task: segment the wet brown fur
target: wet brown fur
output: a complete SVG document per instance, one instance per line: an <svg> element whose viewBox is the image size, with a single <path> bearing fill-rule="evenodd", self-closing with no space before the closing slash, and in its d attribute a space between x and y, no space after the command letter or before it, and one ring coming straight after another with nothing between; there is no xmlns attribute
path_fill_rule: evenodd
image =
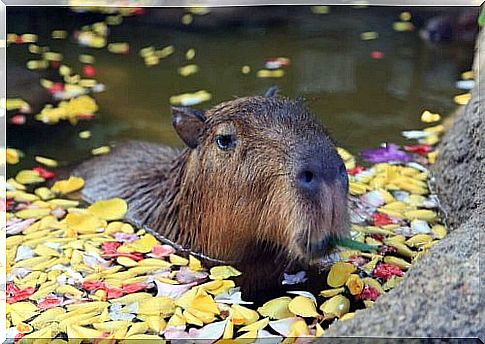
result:
<svg viewBox="0 0 485 344"><path fill-rule="evenodd" d="M296 242L311 242L321 240L324 235L344 233L347 227L346 191L338 180L323 186L321 203L309 201L295 190L293 175L300 164L318 154L329 157L329 168L341 163L333 143L322 126L315 121L301 102L281 97L246 97L222 103L206 112L204 127L200 134L199 144L193 149L176 150L162 145L139 142L131 142L115 148L109 155L92 159L80 165L72 174L81 176L87 181L82 195L90 202L115 197L125 198L129 206L127 219L150 228L185 248L231 263L244 272L244 285L258 289L275 283L289 263L294 260L307 260L310 252ZM214 136L227 133L236 134L238 147L231 151L221 151L214 143Z"/></svg>

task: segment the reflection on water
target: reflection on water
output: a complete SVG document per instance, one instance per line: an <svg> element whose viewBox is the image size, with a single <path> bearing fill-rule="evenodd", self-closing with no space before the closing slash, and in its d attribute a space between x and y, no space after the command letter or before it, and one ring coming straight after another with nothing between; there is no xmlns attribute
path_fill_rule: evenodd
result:
<svg viewBox="0 0 485 344"><path fill-rule="evenodd" d="M25 127L8 127L7 144L32 154L42 154L58 159L65 164L88 157L91 148L108 143L115 143L131 139L141 139L177 145L181 144L172 129L168 99L171 95L205 89L213 94L213 99L200 107L208 107L237 96L261 94L271 85L277 84L285 96L305 96L311 109L322 120L339 143L354 152L387 141L402 143L399 131L419 126L418 117L424 109L447 114L453 110L452 96L460 92L453 87L460 73L470 68L474 47L457 42L437 45L423 42L416 32L394 32L392 26L402 8L372 8L356 9L349 7L332 8L330 14L313 15L308 7L275 8L279 16L277 23L261 20L247 24L244 17L238 18L239 27L225 26L224 18L215 17L210 30L168 25L163 15L164 9L148 10L147 17L127 18L121 26L112 28L110 42L128 41L131 45L131 53L125 56L112 55L106 51L80 47L70 40L56 41L49 39L52 29L67 29L71 32L82 25L102 18L76 14L63 9L8 9L8 32L34 32L40 34L40 43L64 54L67 63L80 71L79 53L91 53L96 57L97 79L108 86L106 92L95 95L100 107L98 119L90 122L81 122L75 128L67 124L53 127L41 124ZM283 79L258 79L255 74L268 57L288 56L292 63ZM147 68L137 53L141 48L152 44L158 47L174 44L177 52L154 67ZM184 78L177 74L177 67L186 64L184 54L189 47L197 50L193 63L199 64L200 73ZM8 64L23 63L28 59L27 46L10 46L7 51ZM414 16L422 21L433 14L432 9L409 9ZM378 31L379 39L362 42L360 34L366 31ZM89 141L78 139L77 132L90 129L93 135ZM242 65L251 65L252 71L248 76L241 73ZM383 52L383 59L371 59L371 51ZM52 11L56 11L56 20L52 20Z"/></svg>

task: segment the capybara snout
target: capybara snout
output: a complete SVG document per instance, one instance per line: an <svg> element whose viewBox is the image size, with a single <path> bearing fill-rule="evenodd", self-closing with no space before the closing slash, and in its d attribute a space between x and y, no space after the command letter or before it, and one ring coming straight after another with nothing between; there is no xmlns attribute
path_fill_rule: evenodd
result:
<svg viewBox="0 0 485 344"><path fill-rule="evenodd" d="M305 261L325 255L329 249L330 237L344 235L348 228L347 199L348 179L342 160L337 153L335 145L321 124L314 119L303 102L278 96L272 91L265 96L245 97L222 103L206 111L200 111L182 107L173 108L173 127L187 147L179 151L161 145L134 143L118 147L109 155L81 165L74 173L86 178L85 195L88 200L122 197L127 200L129 207L128 218L158 232L167 238L193 251L236 265L249 278L262 280L252 286L267 284L268 278L277 281L277 277L291 261Z"/></svg>

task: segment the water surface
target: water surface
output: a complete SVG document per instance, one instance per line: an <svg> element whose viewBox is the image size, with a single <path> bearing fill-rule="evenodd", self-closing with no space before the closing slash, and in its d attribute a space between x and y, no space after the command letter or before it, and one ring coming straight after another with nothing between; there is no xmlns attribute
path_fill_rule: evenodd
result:
<svg viewBox="0 0 485 344"><path fill-rule="evenodd" d="M253 9L260 14L257 21L246 13L238 19L238 25L225 22L223 14L209 13L203 20L215 19L209 29L197 26L197 16L192 26L172 25L179 17L170 16L170 22L164 20L164 14L147 12L146 16L126 18L123 24L112 28L109 42L130 42L131 50L128 55L114 55L105 50L80 47L72 40L52 40L49 33L54 29L66 29L72 32L83 25L102 19L102 15L76 14L61 8L19 9L9 8L7 32L31 32L40 34L39 43L64 54L65 62L80 71L79 54L90 53L96 57L97 79L106 85L107 91L95 95L100 108L97 119L73 126L66 124L51 126L39 123L22 127L9 125L7 131L7 145L23 150L28 156L19 167L32 165L32 155L38 154L54 158L66 165L89 157L91 148L106 144L114 144L131 139L140 139L175 145L182 145L171 126L169 99L171 95L205 89L214 95L211 101L198 105L203 109L238 96L261 94L271 85L279 85L282 94L293 97L303 96L316 116L326 125L339 144L355 153L364 148L376 146L383 142L405 143L399 134L402 130L420 127L419 116L425 108L446 115L454 110L452 97L461 92L455 89L455 82L463 71L470 69L473 53L472 45L459 43L431 44L420 39L417 32L395 32L391 26L404 8L372 8L332 7L329 14L315 15L308 7ZM265 59L279 56L292 59L284 78L262 79L256 77L256 71L263 68ZM139 49L149 45L159 47L174 45L176 53L156 66L147 68L138 54ZM200 73L182 78L176 69L187 63L184 52L190 48L196 49L196 56L192 62L200 66ZM23 63L30 58L26 45L7 48L8 63ZM437 11L427 8L410 8L413 19L418 25ZM370 41L360 40L360 34L366 31L377 31L380 38ZM89 129L93 135L90 140L78 139L78 131ZM372 50L384 53L383 59L371 59ZM247 76L241 73L242 65L249 65L252 70ZM264 20L273 12L278 13L277 20Z"/></svg>

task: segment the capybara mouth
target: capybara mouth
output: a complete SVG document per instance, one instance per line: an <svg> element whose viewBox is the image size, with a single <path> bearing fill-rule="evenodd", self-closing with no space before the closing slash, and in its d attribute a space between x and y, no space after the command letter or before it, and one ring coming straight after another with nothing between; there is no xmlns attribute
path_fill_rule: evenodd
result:
<svg viewBox="0 0 485 344"><path fill-rule="evenodd" d="M309 263L324 257L332 253L335 249L334 242L338 239L347 235L350 221L347 206L347 194L341 186L335 183L322 189L319 199L308 202L304 205L306 212L300 224L300 230L297 230L295 238L296 246L295 250L300 257L299 258Z"/></svg>

